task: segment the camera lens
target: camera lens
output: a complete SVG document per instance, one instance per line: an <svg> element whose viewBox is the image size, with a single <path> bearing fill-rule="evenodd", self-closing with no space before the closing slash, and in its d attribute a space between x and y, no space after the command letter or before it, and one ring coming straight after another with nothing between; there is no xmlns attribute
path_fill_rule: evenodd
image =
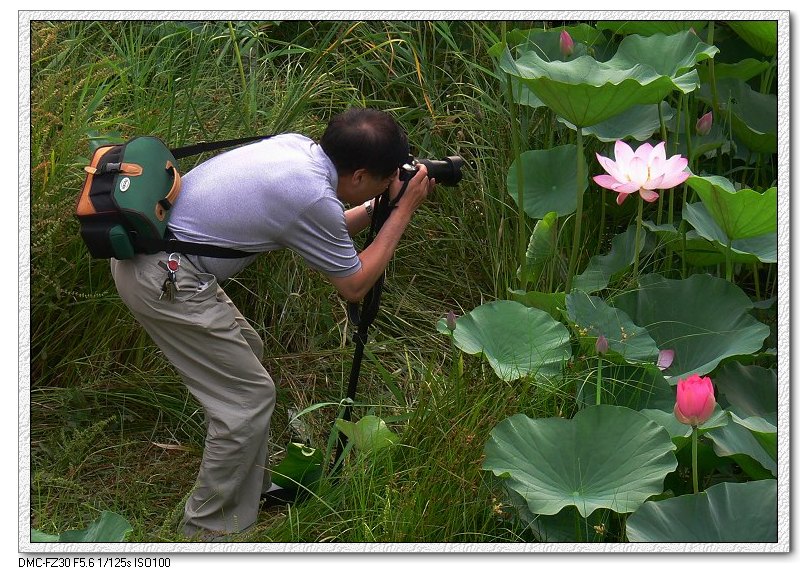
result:
<svg viewBox="0 0 808 573"><path fill-rule="evenodd" d="M463 164L462 158L458 156L450 156L441 160L417 159L415 161L426 166L429 178L434 178L438 184L449 186L456 186L462 178L462 173L461 169Z"/></svg>

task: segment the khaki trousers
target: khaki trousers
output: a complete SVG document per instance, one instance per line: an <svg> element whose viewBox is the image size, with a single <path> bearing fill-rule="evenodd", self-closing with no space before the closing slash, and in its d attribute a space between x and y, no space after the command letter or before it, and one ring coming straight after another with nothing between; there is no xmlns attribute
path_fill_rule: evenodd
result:
<svg viewBox="0 0 808 573"><path fill-rule="evenodd" d="M159 300L162 286L167 277L167 270L157 264L168 259L166 252L152 255L137 255L132 259L120 261L111 258L111 269L119 294L136 318L180 374L190 392L204 408L207 421L207 433L202 460L195 487L186 504L182 532L189 537L242 531L256 522L260 495L270 486L267 458L270 419L275 405L276 393L273 381L261 362L264 347L260 337L244 318L218 284L213 275L201 272L183 255L176 276L177 292L173 301Z"/></svg>

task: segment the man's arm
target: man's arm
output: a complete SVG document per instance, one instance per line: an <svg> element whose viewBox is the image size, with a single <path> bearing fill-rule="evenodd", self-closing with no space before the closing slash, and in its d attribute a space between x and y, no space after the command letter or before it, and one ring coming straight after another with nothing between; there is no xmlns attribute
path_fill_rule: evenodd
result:
<svg viewBox="0 0 808 573"><path fill-rule="evenodd" d="M409 182L406 191L368 248L358 254L361 264L360 270L347 277L328 277L341 296L350 302L361 302L366 294L381 276L392 257L399 242L414 212L424 201L434 186L434 180L428 180L425 166L420 166L419 170ZM401 183L396 181L390 191L394 197L399 192ZM348 224L350 232L351 226L350 218Z"/></svg>

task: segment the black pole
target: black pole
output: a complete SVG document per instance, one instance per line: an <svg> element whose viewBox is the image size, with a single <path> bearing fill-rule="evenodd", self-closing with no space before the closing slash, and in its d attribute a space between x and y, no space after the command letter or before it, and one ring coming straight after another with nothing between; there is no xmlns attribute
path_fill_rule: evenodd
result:
<svg viewBox="0 0 808 573"><path fill-rule="evenodd" d="M365 346L367 342L369 328L375 319L378 313L384 281L384 271L372 288L365 296L360 309L357 303L348 303L348 317L357 328L353 338L355 345L355 349L346 397L348 400L341 418L350 422L352 410L352 403L356 395ZM395 206L390 200L389 191L385 192L376 198L369 232L364 249L369 247L378 232L384 224ZM340 459L344 451L347 439L342 433L338 433L338 439L335 451L334 462L334 470L339 471L342 465ZM396 200L401 197L405 190L408 182L406 180Z"/></svg>

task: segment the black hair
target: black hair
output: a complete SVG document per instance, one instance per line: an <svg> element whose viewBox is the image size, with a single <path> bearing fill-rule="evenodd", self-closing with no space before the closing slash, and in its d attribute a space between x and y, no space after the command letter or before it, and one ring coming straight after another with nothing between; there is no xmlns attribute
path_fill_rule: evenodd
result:
<svg viewBox="0 0 808 573"><path fill-rule="evenodd" d="M334 164L339 175L348 175L359 169L364 168L377 177L387 177L394 173L395 169L407 161L409 156L409 147L407 135L390 114L379 110L367 108L351 108L331 118L320 140L320 145Z"/></svg>

